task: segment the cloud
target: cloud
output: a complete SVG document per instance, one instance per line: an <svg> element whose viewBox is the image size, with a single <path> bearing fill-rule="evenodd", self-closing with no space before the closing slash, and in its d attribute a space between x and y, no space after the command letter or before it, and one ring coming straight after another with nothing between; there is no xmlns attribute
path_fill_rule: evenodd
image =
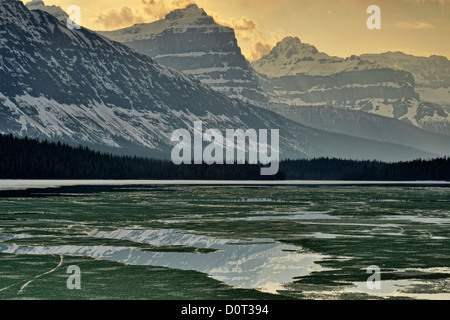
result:
<svg viewBox="0 0 450 320"><path fill-rule="evenodd" d="M401 29L410 30L426 29L430 29L434 28L434 26L426 22L420 22L413 24L414 23L400 22L395 24L396 27Z"/></svg>
<svg viewBox="0 0 450 320"><path fill-rule="evenodd" d="M187 5L196 3L192 0L169 0L171 1L163 0L142 0L143 5L144 5L143 9L147 16L156 19L161 19L165 17L165 15L174 10L180 8L185 8Z"/></svg>
<svg viewBox="0 0 450 320"><path fill-rule="evenodd" d="M273 47L273 45L266 43L257 42L254 46L253 51L248 59L251 61L255 61L262 57L262 56L266 55L270 52Z"/></svg>
<svg viewBox="0 0 450 320"><path fill-rule="evenodd" d="M220 24L233 28L234 30L243 54L249 61L254 61L269 53L277 41L283 37L273 32L271 34L271 41L266 38L256 22L254 20L244 17L239 20L233 19L227 20L223 20L216 14L212 14L215 21Z"/></svg>
<svg viewBox="0 0 450 320"><path fill-rule="evenodd" d="M178 8L183 8L195 2L191 0L142 0L142 6L133 10L128 7L123 7L119 9L113 9L106 13L100 13L96 18L95 22L102 24L105 29L112 29L126 27L139 23L150 22L164 18L166 14Z"/></svg>
<svg viewBox="0 0 450 320"><path fill-rule="evenodd" d="M129 26L137 23L141 23L145 21L145 17L137 13L131 9L127 7L123 7L118 10L114 9L104 14L99 14L96 20L96 22L103 24L106 29L117 28Z"/></svg>

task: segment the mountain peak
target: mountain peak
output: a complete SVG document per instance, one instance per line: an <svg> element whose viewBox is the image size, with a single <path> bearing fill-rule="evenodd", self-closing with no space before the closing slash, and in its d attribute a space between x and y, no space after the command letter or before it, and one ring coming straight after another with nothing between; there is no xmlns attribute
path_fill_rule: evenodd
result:
<svg viewBox="0 0 450 320"><path fill-rule="evenodd" d="M307 57L318 54L320 52L314 46L304 43L297 37L285 37L282 41L278 42L272 50L269 55L283 56L289 60L293 55L298 56Z"/></svg>
<svg viewBox="0 0 450 320"><path fill-rule="evenodd" d="M40 0L33 0L25 4L28 6L36 6L43 5L43 6L45 5L44 1Z"/></svg>
<svg viewBox="0 0 450 320"><path fill-rule="evenodd" d="M283 38L281 42L278 43L289 45L292 45L301 44L301 40L298 37L294 36L288 36L284 38Z"/></svg>
<svg viewBox="0 0 450 320"><path fill-rule="evenodd" d="M59 20L61 20L66 21L69 17L68 15L61 7L53 5L51 6L46 5L43 0L33 0L31 1L26 3L25 6L30 10L41 10L46 12L49 13L54 16Z"/></svg>
<svg viewBox="0 0 450 320"><path fill-rule="evenodd" d="M185 11L190 12L195 12L199 13L203 15L207 15L203 8L199 8L196 3L190 3L192 4L188 4L184 9Z"/></svg>
<svg viewBox="0 0 450 320"><path fill-rule="evenodd" d="M205 20L209 20L209 22L214 22L213 18L207 15L203 8L199 8L196 4L189 4L183 9L176 9L165 16L165 19L174 21L179 20L188 20L193 21L202 20L203 23L205 23Z"/></svg>

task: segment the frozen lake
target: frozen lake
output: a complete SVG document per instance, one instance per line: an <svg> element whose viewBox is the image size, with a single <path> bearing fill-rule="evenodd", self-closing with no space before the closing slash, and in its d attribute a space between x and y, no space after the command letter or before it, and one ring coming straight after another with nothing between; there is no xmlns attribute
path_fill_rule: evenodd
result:
<svg viewBox="0 0 450 320"><path fill-rule="evenodd" d="M139 185L143 186L150 185L213 185L450 185L450 182L442 181L350 181L328 180L288 180L276 181L220 180L14 180L0 179L0 190L17 190L33 188L45 188L67 186L87 185L96 186L120 186Z"/></svg>
<svg viewBox="0 0 450 320"><path fill-rule="evenodd" d="M450 189L443 183L402 183L344 182L289 181L290 185L268 185L264 182L240 181L238 185L220 181L53 181L10 180L1 182L0 199L0 298L115 299L250 299L294 298L299 299L356 299L401 298L450 299ZM82 276L82 290L66 289L67 269L70 265L79 266ZM367 266L378 265L381 271L381 290L371 290L366 286Z"/></svg>

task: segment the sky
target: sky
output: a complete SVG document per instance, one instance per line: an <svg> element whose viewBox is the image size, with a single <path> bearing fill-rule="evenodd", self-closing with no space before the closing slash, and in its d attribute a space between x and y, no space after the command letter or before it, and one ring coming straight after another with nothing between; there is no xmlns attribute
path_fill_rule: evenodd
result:
<svg viewBox="0 0 450 320"><path fill-rule="evenodd" d="M286 36L298 36L302 42L314 45L318 50L334 56L347 57L353 54L376 53L391 51L402 51L406 53L420 56L441 55L450 58L450 0L125 0L43 0L48 5L57 5L66 10L69 5L78 5L81 9L81 23L84 27L94 30L113 30L139 23L150 22L164 18L165 14L177 8L182 8L191 3L195 3L202 8L220 24L229 26L235 29L239 45L247 59L253 61L268 53L275 44ZM381 11L381 29L371 30L367 28L366 21L371 15L366 12L369 5L377 5Z"/></svg>

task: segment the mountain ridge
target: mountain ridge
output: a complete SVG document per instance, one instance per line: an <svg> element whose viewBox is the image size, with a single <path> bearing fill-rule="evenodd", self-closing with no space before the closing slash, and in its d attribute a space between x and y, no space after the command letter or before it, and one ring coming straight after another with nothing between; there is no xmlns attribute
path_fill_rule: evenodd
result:
<svg viewBox="0 0 450 320"><path fill-rule="evenodd" d="M281 158L330 156L359 159L377 159L391 161L433 157L435 154L408 147L326 132L300 125L276 114L238 100L228 98L191 77L172 69L160 65L149 57L86 29L70 30L56 18L43 11L30 11L22 4L14 0L0 0L0 30L6 31L0 45L0 77L7 80L0 83L0 131L21 136L45 137L77 144L81 143L117 153L155 155L167 158L173 145L170 139L172 131L179 128L192 129L193 122L198 120L205 121L205 127L219 129L280 128L280 137Z"/></svg>
<svg viewBox="0 0 450 320"><path fill-rule="evenodd" d="M334 56L330 56L323 52L318 51L315 46L301 42L299 38L290 36L283 39L275 45L269 54L265 55L251 64L258 72L266 75L271 78L283 76L293 76L300 73L315 76L324 76L346 71L357 71L385 67L381 64L361 59L354 55L347 58L342 58Z"/></svg>

